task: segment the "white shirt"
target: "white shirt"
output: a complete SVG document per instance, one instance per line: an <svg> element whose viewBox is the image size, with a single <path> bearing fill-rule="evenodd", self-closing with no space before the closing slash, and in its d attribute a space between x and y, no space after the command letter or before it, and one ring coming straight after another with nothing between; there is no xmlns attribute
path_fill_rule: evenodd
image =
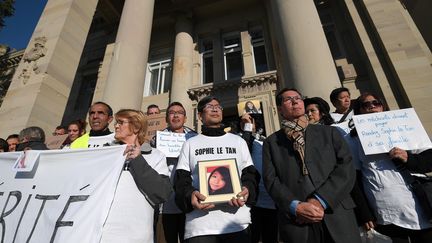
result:
<svg viewBox="0 0 432 243"><path fill-rule="evenodd" d="M339 123L339 121L344 115L345 114L335 113L337 112L333 112L330 114L333 119L336 122L334 123ZM346 117L344 121L349 121L352 117L354 115L354 111L352 110L351 110Z"/></svg>
<svg viewBox="0 0 432 243"><path fill-rule="evenodd" d="M358 138L347 138L353 153L353 163L357 170L361 170L362 174L362 181L365 193L370 205L375 212L377 219L377 223L383 225L393 224L404 228L416 230L432 227L419 206L419 202L417 198L408 186L410 178L404 179L404 176L398 170L387 154L365 155Z"/></svg>
<svg viewBox="0 0 432 243"><path fill-rule="evenodd" d="M129 171L123 171L120 177L113 202L107 219L103 228L101 243L136 243L153 242L153 232L154 210L144 196L137 187L133 178ZM168 175L168 169L166 163L166 157L161 151L153 148L150 154L143 154L143 156L149 165L160 174Z"/></svg>
<svg viewBox="0 0 432 243"><path fill-rule="evenodd" d="M115 140L114 135L115 137L115 133L112 133L107 135L101 136L90 136L89 139L88 144L88 148L102 147L106 144L109 145L113 144Z"/></svg>
<svg viewBox="0 0 432 243"><path fill-rule="evenodd" d="M226 159L236 159L239 176L243 169L253 164L246 142L239 136L228 133L222 136L213 137L200 134L186 141L180 153L179 160L177 166L177 170L181 170L190 171L193 181L193 187L199 188L198 172L197 165L198 161ZM217 206L212 210L207 211L195 210L186 214L185 233L185 239L197 236L206 235L216 235L242 231L247 228L251 222L250 217L250 209L245 205L239 208L230 206L226 204L215 205ZM221 147L222 154L210 154L206 153L202 154L197 153L197 149L204 149L211 148L215 151ZM228 149L232 153L227 153ZM225 148L234 148L234 150L230 149Z"/></svg>
<svg viewBox="0 0 432 243"><path fill-rule="evenodd" d="M104 225L102 233L101 243L134 243L153 242L153 219L154 210L137 187L132 176L129 171L123 171L120 177L113 202L107 219Z"/></svg>

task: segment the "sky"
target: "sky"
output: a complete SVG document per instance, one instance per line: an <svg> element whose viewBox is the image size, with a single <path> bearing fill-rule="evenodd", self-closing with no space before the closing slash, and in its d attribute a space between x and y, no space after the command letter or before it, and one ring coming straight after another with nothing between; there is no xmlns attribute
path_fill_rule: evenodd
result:
<svg viewBox="0 0 432 243"><path fill-rule="evenodd" d="M6 26L0 30L0 44L5 44L12 48L19 50L26 48L29 41L46 4L47 0L15 0L15 12L13 16L4 19Z"/></svg>

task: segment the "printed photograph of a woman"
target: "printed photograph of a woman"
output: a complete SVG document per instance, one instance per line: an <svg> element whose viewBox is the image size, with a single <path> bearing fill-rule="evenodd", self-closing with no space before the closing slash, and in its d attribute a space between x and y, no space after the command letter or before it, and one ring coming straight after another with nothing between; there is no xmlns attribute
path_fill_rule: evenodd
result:
<svg viewBox="0 0 432 243"><path fill-rule="evenodd" d="M213 169L208 177L208 187L209 195L216 195L233 193L233 187L229 169L226 167L222 166L214 168L214 167L210 168ZM208 170L210 169L209 167Z"/></svg>
<svg viewBox="0 0 432 243"><path fill-rule="evenodd" d="M244 113L253 114L260 114L262 113L259 106L258 109L252 101L247 101L245 104L244 109Z"/></svg>

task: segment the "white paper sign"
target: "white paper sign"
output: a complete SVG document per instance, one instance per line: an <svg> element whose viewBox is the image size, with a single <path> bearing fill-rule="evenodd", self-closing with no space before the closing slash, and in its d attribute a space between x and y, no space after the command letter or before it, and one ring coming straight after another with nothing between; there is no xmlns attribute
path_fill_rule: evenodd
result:
<svg viewBox="0 0 432 243"><path fill-rule="evenodd" d="M125 146L115 146L95 149L74 150L26 151L26 156L36 159L31 171L18 171L13 168L17 160L22 154L18 152L0 153L0 215L0 242L27 242L31 243L50 242L74 243L78 242L97 243L101 240L103 226L108 214L115 194L118 181L125 159L123 155Z"/></svg>
<svg viewBox="0 0 432 243"><path fill-rule="evenodd" d="M352 116L363 148L366 155L383 153L387 153L394 147L398 147L407 150L422 149L432 147L431 142L416 113L413 108L411 108L398 110Z"/></svg>
<svg viewBox="0 0 432 243"><path fill-rule="evenodd" d="M185 135L184 133L180 133L166 132L157 131L156 147L164 153L166 157L175 158L179 156L181 148L182 148L183 144L186 140Z"/></svg>

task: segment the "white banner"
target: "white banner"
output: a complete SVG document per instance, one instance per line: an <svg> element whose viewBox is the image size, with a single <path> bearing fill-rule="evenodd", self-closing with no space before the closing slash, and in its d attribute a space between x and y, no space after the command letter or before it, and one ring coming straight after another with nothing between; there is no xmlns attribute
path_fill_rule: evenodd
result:
<svg viewBox="0 0 432 243"><path fill-rule="evenodd" d="M72 243L81 242L98 243L101 237L103 225L108 215L125 158L123 154L125 146L115 146L95 149L73 150L27 151L26 158L34 158L34 164L25 162L26 166L22 166L22 152L0 153L0 243L27 242L33 243L52 242Z"/></svg>
<svg viewBox="0 0 432 243"><path fill-rule="evenodd" d="M157 131L156 146L156 148L163 152L164 153L166 157L173 158L177 158L179 155L184 142L186 141L186 138L184 133L179 133L167 132Z"/></svg>
<svg viewBox="0 0 432 243"><path fill-rule="evenodd" d="M394 147L398 147L407 150L423 149L432 147L431 142L416 113L413 108L397 110L353 116L353 118L357 132L363 148L366 155L383 153L387 153Z"/></svg>

